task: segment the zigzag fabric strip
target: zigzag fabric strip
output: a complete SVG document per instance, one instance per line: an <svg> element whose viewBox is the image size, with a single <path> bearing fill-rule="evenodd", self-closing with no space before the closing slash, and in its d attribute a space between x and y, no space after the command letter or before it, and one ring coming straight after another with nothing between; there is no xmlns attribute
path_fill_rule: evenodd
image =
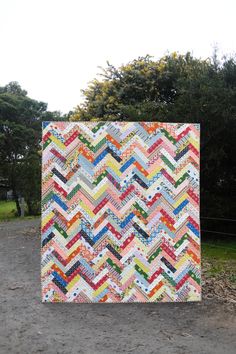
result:
<svg viewBox="0 0 236 354"><path fill-rule="evenodd" d="M41 266L42 298L44 302L112 303L121 302L174 302L197 301L201 299L199 199L199 142L200 128L198 124L143 122L44 122L43 127L42 202L42 247Z"/></svg>

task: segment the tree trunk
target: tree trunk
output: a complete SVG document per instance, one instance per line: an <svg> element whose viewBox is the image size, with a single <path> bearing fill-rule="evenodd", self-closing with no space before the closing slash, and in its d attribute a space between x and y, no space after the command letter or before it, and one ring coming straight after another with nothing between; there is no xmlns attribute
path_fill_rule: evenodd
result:
<svg viewBox="0 0 236 354"><path fill-rule="evenodd" d="M14 188L13 190L13 197L16 204L17 211L17 215L20 216L21 214L21 210L19 201L18 196Z"/></svg>
<svg viewBox="0 0 236 354"><path fill-rule="evenodd" d="M33 209L31 201L28 199L26 201L28 211L28 215L33 215Z"/></svg>

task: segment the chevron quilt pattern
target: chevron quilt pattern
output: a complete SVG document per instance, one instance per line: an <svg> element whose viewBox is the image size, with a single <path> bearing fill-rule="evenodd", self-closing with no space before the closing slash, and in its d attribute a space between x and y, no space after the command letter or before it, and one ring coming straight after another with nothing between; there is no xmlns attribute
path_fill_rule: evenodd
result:
<svg viewBox="0 0 236 354"><path fill-rule="evenodd" d="M120 302L175 302L196 301L201 299L199 204L199 138L200 128L198 124L143 122L43 122L42 190L42 233L41 264L42 298L43 302L113 303Z"/></svg>

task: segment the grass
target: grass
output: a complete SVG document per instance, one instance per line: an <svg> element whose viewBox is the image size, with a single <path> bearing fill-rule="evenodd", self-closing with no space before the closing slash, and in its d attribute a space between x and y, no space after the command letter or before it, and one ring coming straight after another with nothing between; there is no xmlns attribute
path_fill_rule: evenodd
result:
<svg viewBox="0 0 236 354"><path fill-rule="evenodd" d="M212 258L224 261L231 260L236 260L236 240L232 240L228 241L229 240L223 240L218 238L218 239L202 242L202 256L206 258Z"/></svg>
<svg viewBox="0 0 236 354"><path fill-rule="evenodd" d="M204 261L209 262L211 266L207 269L207 273L211 276L219 275L224 273L227 278L228 278L230 282L235 283L236 281L236 240L227 240L216 238L217 239L202 242L202 251L203 267L204 265Z"/></svg>
<svg viewBox="0 0 236 354"><path fill-rule="evenodd" d="M12 219L16 217L16 206L14 201L0 201L0 220L2 221Z"/></svg>
<svg viewBox="0 0 236 354"><path fill-rule="evenodd" d="M34 216L26 216L23 218L18 217L16 214L16 205L14 201L0 201L0 222L3 221L9 221L15 219L21 220L24 219L31 219L36 217Z"/></svg>

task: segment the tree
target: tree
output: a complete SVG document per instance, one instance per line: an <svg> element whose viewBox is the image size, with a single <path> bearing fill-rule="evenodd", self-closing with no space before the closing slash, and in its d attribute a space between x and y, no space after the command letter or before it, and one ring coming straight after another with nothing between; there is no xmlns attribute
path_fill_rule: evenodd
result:
<svg viewBox="0 0 236 354"><path fill-rule="evenodd" d="M127 64L117 68L108 63L106 68L102 71L101 80L95 79L89 84L88 88L82 91L85 98L84 103L77 107L70 120L136 120L180 122L201 122L201 180L202 206L203 212L223 215L222 200L229 193L235 193L236 175L236 163L232 164L235 155L236 117L236 63L235 58L224 58L220 62L216 55L205 60L195 58L189 53L182 55L173 52L156 61L149 56L139 58ZM236 207L232 200L229 199L227 214L232 214ZM208 205L214 200L211 210L203 210Z"/></svg>
<svg viewBox="0 0 236 354"><path fill-rule="evenodd" d="M1 188L8 190L12 190L14 199L16 203L18 216L20 213L19 196L24 197L27 204L29 214L35 214L39 213L40 207L40 188L41 166L40 146L41 138L41 125L43 120L64 120L68 117L58 112L51 112L47 111L47 104L43 102L37 101L28 97L26 91L22 89L20 85L16 82L12 82L7 85L0 88L0 174Z"/></svg>
<svg viewBox="0 0 236 354"><path fill-rule="evenodd" d="M19 196L24 197L27 203L29 213L33 212L31 206L35 201L35 196L40 190L40 173L39 168L32 162L33 156L40 167L39 157L36 159L37 154L41 137L40 133L41 125L41 118L47 107L45 103L34 100L28 97L26 91L22 89L19 84L14 81L3 87L0 88L0 172L1 180L6 182L4 188L12 190L14 199L16 203L18 216L20 213ZM31 161L30 169L26 171L25 166ZM30 183L31 186L30 193L26 194ZM26 180L26 176L30 177Z"/></svg>

